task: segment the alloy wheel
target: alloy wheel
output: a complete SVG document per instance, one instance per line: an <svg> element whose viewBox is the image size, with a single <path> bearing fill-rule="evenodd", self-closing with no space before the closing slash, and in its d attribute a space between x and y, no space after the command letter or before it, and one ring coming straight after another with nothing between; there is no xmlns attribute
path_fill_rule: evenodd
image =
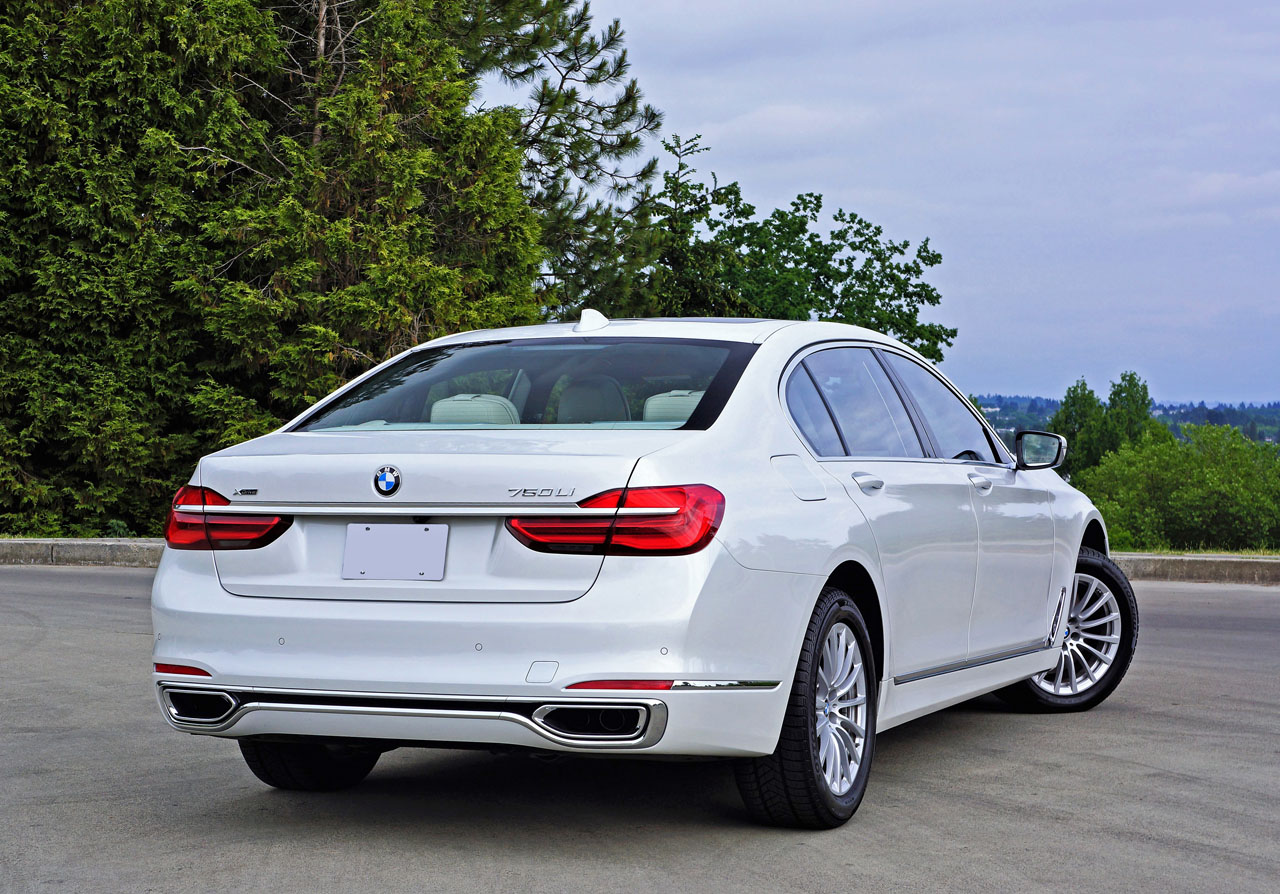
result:
<svg viewBox="0 0 1280 894"><path fill-rule="evenodd" d="M1105 582L1089 574L1077 573L1075 577L1073 598L1067 617L1067 630L1056 667L1032 678L1037 687L1055 696L1068 697L1083 693L1098 683L1109 670L1118 653L1121 636L1121 614L1117 598Z"/></svg>
<svg viewBox="0 0 1280 894"><path fill-rule="evenodd" d="M815 687L816 729L819 745L819 762L827 785L835 795L844 795L851 788L861 763L866 741L867 699L865 665L854 631L846 624L838 621L828 632L821 650Z"/></svg>

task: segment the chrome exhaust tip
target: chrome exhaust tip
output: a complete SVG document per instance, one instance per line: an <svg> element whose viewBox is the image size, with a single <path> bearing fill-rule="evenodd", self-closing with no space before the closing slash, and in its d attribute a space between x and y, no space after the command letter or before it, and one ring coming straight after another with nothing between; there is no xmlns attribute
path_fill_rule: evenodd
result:
<svg viewBox="0 0 1280 894"><path fill-rule="evenodd" d="M164 687L161 691L163 702L170 716L175 722L185 724L213 725L222 722L234 712L238 706L238 702L231 694L219 690L203 689L185 689Z"/></svg>
<svg viewBox="0 0 1280 894"><path fill-rule="evenodd" d="M625 741L641 738L649 721L650 708L644 704L551 703L542 705L534 710L531 717L534 723L561 738L584 742Z"/></svg>

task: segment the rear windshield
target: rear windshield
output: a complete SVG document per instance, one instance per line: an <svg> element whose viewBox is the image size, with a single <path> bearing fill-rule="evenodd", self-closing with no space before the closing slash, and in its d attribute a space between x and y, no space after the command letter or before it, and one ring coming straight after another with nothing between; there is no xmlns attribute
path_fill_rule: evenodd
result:
<svg viewBox="0 0 1280 894"><path fill-rule="evenodd" d="M524 428L595 429L705 429L716 419L756 346L749 344L705 340L584 337L477 342L423 349L408 354L301 421L294 431L322 431L400 429L501 429Z"/></svg>

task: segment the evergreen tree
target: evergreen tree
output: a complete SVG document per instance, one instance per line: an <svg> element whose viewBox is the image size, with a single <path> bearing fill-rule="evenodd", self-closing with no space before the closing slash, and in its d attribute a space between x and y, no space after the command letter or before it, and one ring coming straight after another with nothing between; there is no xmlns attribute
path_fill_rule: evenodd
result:
<svg viewBox="0 0 1280 894"><path fill-rule="evenodd" d="M1127 371L1121 375L1119 381L1112 383L1104 415L1104 422L1099 431L1097 449L1099 456L1117 449L1123 444L1138 440L1144 431L1153 426L1162 427L1152 419L1150 413L1151 401L1147 385L1135 372Z"/></svg>
<svg viewBox="0 0 1280 894"><path fill-rule="evenodd" d="M539 308L531 286L541 258L538 223L521 190L520 119L510 110L474 111L474 83L439 23L462 16L460 0L304 0L269 8L247 0L14 0L0 26L0 386L0 533L156 532L168 496L207 449L266 431L355 373L411 343L447 331L535 318Z"/></svg>
<svg viewBox="0 0 1280 894"><path fill-rule="evenodd" d="M1102 452L1099 441L1103 422L1104 406L1082 377L1068 389L1058 409L1048 423L1049 430L1066 437L1068 444L1067 456L1061 468L1063 474L1070 477L1082 470L1097 464Z"/></svg>
<svg viewBox="0 0 1280 894"><path fill-rule="evenodd" d="M596 33L589 3L584 0L470 0L442 21L468 73L478 78L497 76L510 85L529 88L528 100L519 111L518 142L524 153L524 178L531 202L540 214L545 263L539 281L539 296L552 316L572 315L585 304L599 305L628 295L637 276L652 258L649 214L656 159L642 155L644 140L660 131L662 114L646 102L636 80L630 77L623 30L617 18Z"/></svg>

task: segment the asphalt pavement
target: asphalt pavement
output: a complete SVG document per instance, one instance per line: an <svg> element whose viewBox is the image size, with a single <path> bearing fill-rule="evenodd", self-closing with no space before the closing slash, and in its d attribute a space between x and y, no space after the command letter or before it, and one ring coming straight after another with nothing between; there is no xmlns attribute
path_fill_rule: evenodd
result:
<svg viewBox="0 0 1280 894"><path fill-rule="evenodd" d="M150 683L149 569L0 566L0 891L416 891L876 891L1276 891L1280 881L1280 587L1138 583L1142 630L1135 662L1117 693L1092 713L1052 716L1020 715L985 697L882 734L863 808L845 828L824 833L767 829L748 822L725 764L570 758L553 761L484 752L401 750L386 755L363 786L335 794L288 794L265 787L248 772L233 742L175 733L161 719Z"/></svg>

